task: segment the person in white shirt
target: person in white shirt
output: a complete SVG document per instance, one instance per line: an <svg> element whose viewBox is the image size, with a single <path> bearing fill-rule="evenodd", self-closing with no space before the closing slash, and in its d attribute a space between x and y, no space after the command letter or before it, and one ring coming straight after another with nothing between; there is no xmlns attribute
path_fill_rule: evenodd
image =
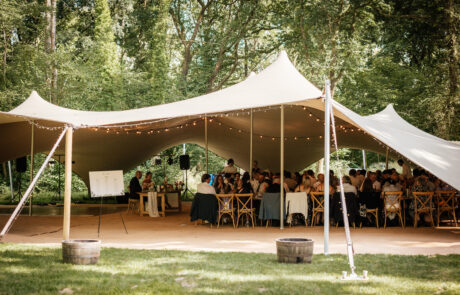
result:
<svg viewBox="0 0 460 295"><path fill-rule="evenodd" d="M356 196L357 194L357 188L353 185L352 185L350 177L345 175L342 178L344 193L348 193L350 192L355 194ZM342 191L340 189L340 185L338 185L337 190L338 192Z"/></svg>
<svg viewBox="0 0 460 295"><path fill-rule="evenodd" d="M357 174L356 170L354 169L350 169L349 172L349 177L353 186L357 187L357 188L361 186L361 179Z"/></svg>
<svg viewBox="0 0 460 295"><path fill-rule="evenodd" d="M374 191L379 192L381 191L381 183L377 180L377 176L376 173L371 173L369 176L369 177L372 182L372 184Z"/></svg>
<svg viewBox="0 0 460 295"><path fill-rule="evenodd" d="M408 179L412 177L412 174L411 169L407 163L405 163L401 158L400 160L399 158L398 163L402 168L402 171L401 176L406 179Z"/></svg>
<svg viewBox="0 0 460 295"><path fill-rule="evenodd" d="M198 184L197 187L197 193L206 194L211 194L216 195L216 191L215 191L214 187L209 184L211 180L211 178L209 174L204 174L202 177L202 183Z"/></svg>
<svg viewBox="0 0 460 295"><path fill-rule="evenodd" d="M237 169L238 168L234 167L234 161L231 157L227 162L227 166L225 167L221 173L223 174L227 174L228 173L233 175L233 174L237 173Z"/></svg>

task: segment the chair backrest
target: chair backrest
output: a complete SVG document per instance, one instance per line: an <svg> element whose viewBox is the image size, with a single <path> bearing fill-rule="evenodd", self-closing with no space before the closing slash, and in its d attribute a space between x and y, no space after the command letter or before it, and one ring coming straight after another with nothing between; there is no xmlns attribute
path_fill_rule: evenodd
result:
<svg viewBox="0 0 460 295"><path fill-rule="evenodd" d="M312 208L315 209L324 209L324 192L310 192L311 197L312 201Z"/></svg>
<svg viewBox="0 0 460 295"><path fill-rule="evenodd" d="M219 207L218 205L219 211L225 211L232 210L233 208L233 203L234 195L232 194L216 194L216 197L218 201Z"/></svg>
<svg viewBox="0 0 460 295"><path fill-rule="evenodd" d="M401 202L403 192L401 191L397 192L382 192L382 194L384 197L385 205L385 210L391 212L399 211L400 209L400 200ZM386 208L387 206L390 208Z"/></svg>
<svg viewBox="0 0 460 295"><path fill-rule="evenodd" d="M436 198L438 203L438 207L441 209L453 209L455 205L455 196L456 192L455 190L451 190L445 191L437 190L439 191L435 191Z"/></svg>
<svg viewBox="0 0 460 295"><path fill-rule="evenodd" d="M416 211L418 211L426 209L431 209L432 205L432 200L434 193L432 192L412 192L412 193L414 197L414 207Z"/></svg>
<svg viewBox="0 0 460 295"><path fill-rule="evenodd" d="M237 205L239 210L250 210L253 208L252 203L253 195L252 193L249 193L245 194L235 194L234 197L235 197L237 201Z"/></svg>

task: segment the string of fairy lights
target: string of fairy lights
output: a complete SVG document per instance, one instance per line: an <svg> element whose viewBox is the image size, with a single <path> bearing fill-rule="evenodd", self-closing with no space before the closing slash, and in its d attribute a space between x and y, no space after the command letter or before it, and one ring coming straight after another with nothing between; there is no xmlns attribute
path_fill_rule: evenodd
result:
<svg viewBox="0 0 460 295"><path fill-rule="evenodd" d="M187 122L170 126L158 128L153 128L152 125L166 122L174 118L165 118L135 123L128 123L108 125L87 125L73 126L75 130L80 129L91 130L97 132L105 132L106 134L119 135L123 134L134 135L158 135L186 128L198 127L203 128L205 119L207 119L209 125L222 127L226 131L244 135L250 134L250 131L223 123L219 118L251 116L251 109L252 113L265 112L282 108L278 105L276 106L262 107L250 109L243 109L236 111L205 114L206 115L187 116ZM369 134L360 128L350 124L341 124L336 126L341 133L347 134L368 134L381 147L385 149L389 147L372 135ZM324 119L313 113L310 108L305 106L293 105L286 105L285 108L297 108L305 111L305 118L313 120L314 122L323 126L325 125ZM323 135L315 136L288 136L284 138L287 141L309 142L318 139L323 139ZM51 131L64 130L65 126L46 126L36 121L25 118L27 122L37 128ZM282 137L265 134L253 133L254 138L261 140L279 141ZM390 148L391 153L397 153L396 151Z"/></svg>

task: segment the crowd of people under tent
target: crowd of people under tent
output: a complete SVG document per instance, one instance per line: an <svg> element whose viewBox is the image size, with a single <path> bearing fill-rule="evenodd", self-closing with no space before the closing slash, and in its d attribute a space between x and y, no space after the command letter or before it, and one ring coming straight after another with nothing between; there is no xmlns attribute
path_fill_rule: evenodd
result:
<svg viewBox="0 0 460 295"><path fill-rule="evenodd" d="M417 168L413 169L400 158L397 163L401 166L402 173L398 173L395 168L385 170L367 171L363 169L350 169L347 175L342 177L344 193L353 194L359 199L359 213L363 220L365 225L373 225L372 219L366 214L366 210L378 208L381 213L387 205L382 192L402 192L407 195L411 192L429 192L454 190L453 188L425 170ZM253 194L253 206L258 213L261 201L265 193L281 193L281 174L259 169L257 160L253 162L252 177L247 171L241 174L235 166L233 159L229 159L224 169L215 175L203 174L200 182L197 186L197 193L210 195L225 194ZM305 170L302 174L298 172L292 173L288 171L284 171L284 178L283 189L285 193L294 192L304 192L308 195L312 192L325 192L324 173L315 174L313 170ZM137 198L136 193L150 189L155 185L152 180L152 172L147 172L141 184L142 172L138 170L131 180L129 186L131 197ZM332 198L339 198L340 187L339 179L331 169L329 173L330 178L329 191ZM422 225L429 225L428 215L418 221ZM413 201L408 207L409 215L414 219ZM319 219L312 221L309 213L307 220L320 224L323 220ZM390 214L389 219L396 225L394 214ZM292 222L297 223L304 219L295 217ZM172 190L173 186L169 184L163 184ZM309 203L311 208L311 199Z"/></svg>
<svg viewBox="0 0 460 295"><path fill-rule="evenodd" d="M425 170L417 168L413 169L400 158L397 162L403 171L399 174L395 168L385 170L367 171L363 169L350 169L347 175L342 176L344 193L351 193L360 199L359 213L363 218L364 224L373 225L372 220L366 214L366 209L378 208L381 213L387 205L381 192L402 192L406 195L410 192L422 192L449 191L454 189L450 186ZM219 173L215 175L204 174L201 182L197 187L197 193L208 194L241 194L252 193L254 197L254 206L257 212L265 193L279 193L281 189L281 174L259 169L257 161L253 161L252 178L248 172L240 174L234 164L233 159L229 159L225 168ZM305 170L302 174L298 172L292 173L285 170L283 188L285 193L294 192L304 192L308 194L312 192L324 192L325 184L325 178L323 173L315 174L313 170ZM331 169L329 187L330 195L337 198L340 191L339 179ZM419 220L420 225L429 225L428 217L424 215L424 218ZM408 207L409 215L414 219L413 201ZM396 224L394 213L389 215L390 224ZM294 220L295 223L303 219L299 218ZM364 195L368 199L363 199Z"/></svg>

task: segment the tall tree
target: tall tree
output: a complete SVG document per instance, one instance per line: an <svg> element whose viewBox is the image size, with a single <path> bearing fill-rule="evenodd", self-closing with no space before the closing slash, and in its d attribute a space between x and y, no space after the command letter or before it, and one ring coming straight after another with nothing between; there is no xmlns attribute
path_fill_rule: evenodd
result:
<svg viewBox="0 0 460 295"><path fill-rule="evenodd" d="M95 14L94 43L94 53L93 55L94 63L102 68L102 73L107 75L107 77L113 77L119 70L119 62L113 29L113 25L107 0L95 0Z"/></svg>

